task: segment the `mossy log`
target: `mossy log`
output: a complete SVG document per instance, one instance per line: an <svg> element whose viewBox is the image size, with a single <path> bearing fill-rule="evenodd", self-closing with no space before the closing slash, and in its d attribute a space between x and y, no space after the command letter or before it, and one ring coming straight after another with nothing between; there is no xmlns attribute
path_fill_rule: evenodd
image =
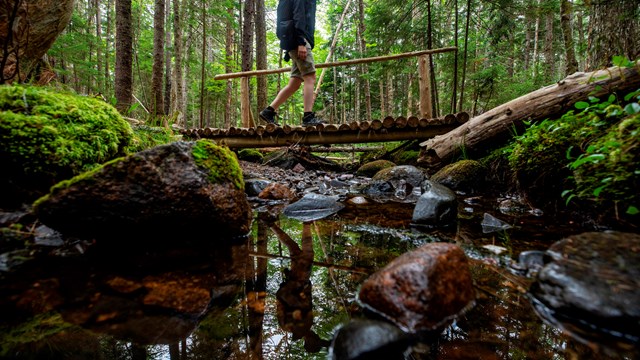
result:
<svg viewBox="0 0 640 360"><path fill-rule="evenodd" d="M572 109L577 102L586 100L589 96L600 97L613 93L624 96L626 93L640 88L640 60L632 67L613 67L588 73L579 72L569 76L555 84L542 88L497 107L472 119L451 131L420 143L424 150L435 152L441 160L441 164L446 164L464 151L467 156L476 157L481 156L490 150L506 142L511 136L513 129L521 129L525 121L541 121L548 118L558 117Z"/></svg>

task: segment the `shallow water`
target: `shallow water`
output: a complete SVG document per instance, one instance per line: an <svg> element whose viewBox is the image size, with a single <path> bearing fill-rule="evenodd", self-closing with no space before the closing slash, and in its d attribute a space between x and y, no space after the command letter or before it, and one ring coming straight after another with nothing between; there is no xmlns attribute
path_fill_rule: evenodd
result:
<svg viewBox="0 0 640 360"><path fill-rule="evenodd" d="M495 198L460 201L460 224L450 229L417 229L410 226L413 205L404 203L349 205L335 216L305 224L280 214L281 206L256 206L252 235L229 246L137 250L124 248L108 252L90 248L84 255L54 254L25 264L0 278L1 356L8 359L54 358L65 359L327 359L329 343L338 327L352 319L366 316L356 300L359 285L371 274L399 255L426 243L442 241L459 244L468 255L477 293L477 304L435 339L421 342L406 351L406 359L552 359L635 358L631 351L606 349L595 343L586 344L543 322L533 310L525 292L532 279L510 270L509 265L524 250L541 250L565 236L586 231L559 217L550 218L528 214L517 217L503 215L493 206ZM514 226L506 230L484 234L481 222L486 212ZM223 243L211 228L211 243ZM504 251L496 255L487 244Z"/></svg>

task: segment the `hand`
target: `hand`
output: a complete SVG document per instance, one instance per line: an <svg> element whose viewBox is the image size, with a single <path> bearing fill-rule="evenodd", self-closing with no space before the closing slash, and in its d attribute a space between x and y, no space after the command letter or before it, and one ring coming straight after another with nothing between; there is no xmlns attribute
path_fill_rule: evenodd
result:
<svg viewBox="0 0 640 360"><path fill-rule="evenodd" d="M298 58L303 61L306 60L307 52L306 46L302 45L299 45L298 48Z"/></svg>

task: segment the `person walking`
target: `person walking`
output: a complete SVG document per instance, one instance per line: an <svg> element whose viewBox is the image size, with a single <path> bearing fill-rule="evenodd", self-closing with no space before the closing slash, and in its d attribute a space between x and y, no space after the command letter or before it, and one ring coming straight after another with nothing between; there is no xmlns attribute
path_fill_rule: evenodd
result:
<svg viewBox="0 0 640 360"><path fill-rule="evenodd" d="M316 70L313 56L316 10L316 0L279 0L277 11L276 35L280 40L280 48L285 51L285 61L292 60L292 67L289 82L277 95L270 105L258 114L264 122L276 124L277 109L303 85L303 99L304 113L302 121L302 126L309 126L324 123L324 121L318 118L313 111L314 100L314 89L316 78Z"/></svg>

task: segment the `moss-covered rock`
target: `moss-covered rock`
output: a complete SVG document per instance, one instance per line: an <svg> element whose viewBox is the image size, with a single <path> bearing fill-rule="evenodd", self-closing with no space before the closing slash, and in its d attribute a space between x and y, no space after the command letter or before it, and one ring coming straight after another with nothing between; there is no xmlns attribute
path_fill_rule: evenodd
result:
<svg viewBox="0 0 640 360"><path fill-rule="evenodd" d="M0 166L3 170L0 176L0 206L7 207L30 201L47 192L50 186L60 181L81 173L114 158L125 155L133 134L131 127L120 115L114 107L98 99L60 92L42 87L16 85L0 87L0 141L3 145L0 149Z"/></svg>
<svg viewBox="0 0 640 360"><path fill-rule="evenodd" d="M212 183L217 184L227 182L233 184L236 188L244 191L244 182L242 172L235 154L228 148L219 146L208 140L198 140L193 147L192 154L197 165L205 168L208 173L208 178Z"/></svg>
<svg viewBox="0 0 640 360"><path fill-rule="evenodd" d="M393 167L397 165L391 161L387 160L377 160L365 164L361 166L361 167L357 169L356 174L360 176L365 176L372 177L381 170Z"/></svg>
<svg viewBox="0 0 640 360"><path fill-rule="evenodd" d="M460 191L467 193L471 193L476 192L482 188L485 183L486 173L486 169L480 162L473 160L462 160L455 163L447 165L431 176L430 180L441 184L453 190Z"/></svg>
<svg viewBox="0 0 640 360"><path fill-rule="evenodd" d="M255 149L241 149L238 153L238 159L256 163L262 163L264 157L261 152Z"/></svg>
<svg viewBox="0 0 640 360"><path fill-rule="evenodd" d="M51 192L33 203L33 212L42 223L68 236L98 239L104 244L128 242L131 246L152 241L157 245L169 245L178 238L182 241L228 241L224 234L231 237L248 234L252 217L251 209L244 192L244 184L241 171L234 154L227 148L218 146L209 140L199 140L195 142L180 141L156 147L107 162L98 168L59 183L52 187ZM211 229L215 229L216 235L211 239Z"/></svg>

